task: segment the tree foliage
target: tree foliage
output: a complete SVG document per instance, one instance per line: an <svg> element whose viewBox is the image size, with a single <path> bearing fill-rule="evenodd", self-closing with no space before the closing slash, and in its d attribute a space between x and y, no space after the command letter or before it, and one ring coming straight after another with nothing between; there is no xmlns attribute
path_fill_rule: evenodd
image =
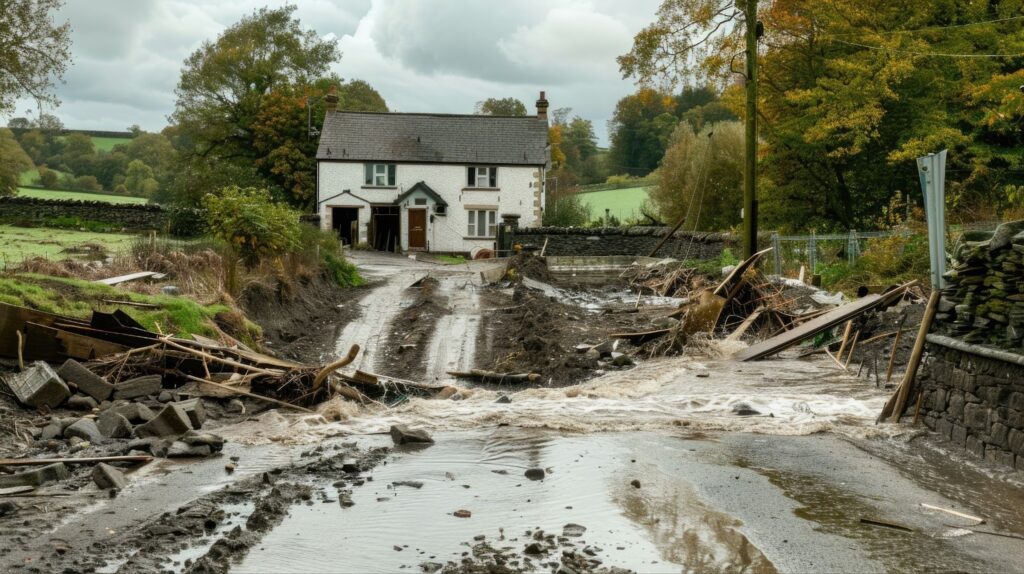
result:
<svg viewBox="0 0 1024 574"><path fill-rule="evenodd" d="M1024 59L1024 2L998 1L779 0L763 6L758 16L766 33L760 42L759 86L761 215L768 225L785 229L868 228L895 193L920 197L914 157L945 148L951 149L946 187L951 217L963 217L1007 205L1005 186L1024 183L1024 96L1018 88L1024 81L1021 64ZM731 70L741 68L744 16L732 0L665 0L655 22L636 36L632 50L618 59L623 72L644 84L677 85L699 77L727 86L724 99L734 111L742 111L742 86L730 82Z"/></svg>
<svg viewBox="0 0 1024 574"><path fill-rule="evenodd" d="M686 218L683 229L708 231L729 229L739 223L743 191L744 128L740 122L730 121L710 125L699 133L687 122L681 122L676 129L657 175L657 185L651 190L651 198L662 220L672 222Z"/></svg>
<svg viewBox="0 0 1024 574"><path fill-rule="evenodd" d="M207 223L211 232L226 243L249 266L257 264L262 258L279 256L300 246L301 230L298 211L274 200L267 189L230 186L215 194L207 194L202 202L206 212Z"/></svg>
<svg viewBox="0 0 1024 574"><path fill-rule="evenodd" d="M611 143L609 158L611 172L635 175L645 175L656 169L664 153L669 139L678 121L675 115L675 101L668 93L650 88L641 88L634 94L629 95L619 100L609 125Z"/></svg>
<svg viewBox="0 0 1024 574"><path fill-rule="evenodd" d="M474 113L480 115L507 116L527 116L527 108L523 102L513 97L507 97L505 98L490 98L476 103Z"/></svg>
<svg viewBox="0 0 1024 574"><path fill-rule="evenodd" d="M11 131L5 128L0 128L0 196L14 195L17 191L20 174L24 171L32 168L33 164L30 158L21 147Z"/></svg>
<svg viewBox="0 0 1024 574"><path fill-rule="evenodd" d="M287 5L276 9L262 8L229 27L213 42L208 41L186 59L176 91L177 100L175 111L171 118L176 124L175 140L180 152L182 181L176 182L175 188L184 192L179 198L193 201L204 193L215 191L227 183L240 183L229 178L241 171L260 180L260 173L274 173L282 158L294 156L298 143L281 150L274 146L275 158L268 158L266 149L255 146L258 124L268 121L264 107L268 99L280 105L290 97L289 86L309 85L327 74L329 66L341 58L336 41L321 38L312 30L303 28L294 16L295 5ZM221 170L225 163L234 164L234 169ZM299 137L304 140L308 138L303 127ZM300 204L303 198L290 198Z"/></svg>
<svg viewBox="0 0 1024 574"><path fill-rule="evenodd" d="M71 59L70 48L70 25L66 22L57 24L51 14L63 6L63 0L5 0L0 6L0 113L11 112L18 98L26 96L34 98L37 102L58 105L59 101L53 92L54 82L62 77Z"/></svg>

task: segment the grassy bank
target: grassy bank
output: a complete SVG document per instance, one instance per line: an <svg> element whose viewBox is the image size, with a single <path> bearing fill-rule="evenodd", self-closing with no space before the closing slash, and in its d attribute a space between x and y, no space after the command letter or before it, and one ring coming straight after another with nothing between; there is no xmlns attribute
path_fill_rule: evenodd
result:
<svg viewBox="0 0 1024 574"><path fill-rule="evenodd" d="M18 227L9 225L0 225L0 266L14 264L31 257L38 256L50 259L61 259L74 257L80 252L78 248L85 244L101 246L107 253L127 248L137 236L132 234L87 232L64 229Z"/></svg>
<svg viewBox="0 0 1024 574"><path fill-rule="evenodd" d="M602 191L584 192L579 194L580 200L589 209L591 221L603 218L607 209L610 215L621 220L632 219L640 215L640 209L648 195L647 187L632 187L634 188L615 189Z"/></svg>
<svg viewBox="0 0 1024 574"><path fill-rule="evenodd" d="M0 302L36 309L42 311L87 319L93 310L112 311L119 307L105 302L109 300L128 301L157 306L153 308L126 306L121 308L149 330L186 337L194 333L212 337L218 335L213 318L219 313L230 313L233 309L221 303L202 304L185 297L141 294L84 280L49 276L30 273L21 273L0 276ZM258 338L260 328L246 321L246 332L240 334L243 341L249 343Z"/></svg>

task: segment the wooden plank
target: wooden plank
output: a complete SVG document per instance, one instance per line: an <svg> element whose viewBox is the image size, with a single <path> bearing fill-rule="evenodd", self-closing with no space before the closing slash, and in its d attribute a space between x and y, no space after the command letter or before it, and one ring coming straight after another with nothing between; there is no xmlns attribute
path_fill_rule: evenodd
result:
<svg viewBox="0 0 1024 574"><path fill-rule="evenodd" d="M939 290L933 290L920 325L917 338L906 368L902 382L885 406L879 420L891 414L891 422L898 423L913 385L924 348L925 340L936 312L941 293Z"/></svg>
<svg viewBox="0 0 1024 574"><path fill-rule="evenodd" d="M0 356L13 359L18 358L18 340L16 332L20 331L24 332L29 321L40 325L52 326L57 321L84 323L77 320L5 303L0 303Z"/></svg>
<svg viewBox="0 0 1024 574"><path fill-rule="evenodd" d="M719 285L715 290L713 294L720 295L724 295L730 292L730 287L734 281L743 276L748 269L756 265L763 256L772 250L772 248L768 248L755 253L750 257L735 267L730 273Z"/></svg>
<svg viewBox="0 0 1024 574"><path fill-rule="evenodd" d="M896 289L885 295L868 295L852 303L838 307L825 314L770 339L760 342L745 349L734 355L734 359L741 361L755 360L769 356L784 350L806 339L874 309L889 304L906 291L904 287Z"/></svg>
<svg viewBox="0 0 1024 574"><path fill-rule="evenodd" d="M25 359L30 361L41 360L52 362L60 362L70 357L79 360L91 360L96 358L127 351L130 348L107 340L34 323L28 323L26 327L27 337L27 343L25 351Z"/></svg>
<svg viewBox="0 0 1024 574"><path fill-rule="evenodd" d="M760 316L765 311L765 307L759 306L741 323L742 324L726 337L726 341L734 341L739 339Z"/></svg>
<svg viewBox="0 0 1024 574"><path fill-rule="evenodd" d="M160 279L164 278L166 275L162 273L147 271L144 271L108 278L97 280L95 282L111 286L126 282L145 278Z"/></svg>

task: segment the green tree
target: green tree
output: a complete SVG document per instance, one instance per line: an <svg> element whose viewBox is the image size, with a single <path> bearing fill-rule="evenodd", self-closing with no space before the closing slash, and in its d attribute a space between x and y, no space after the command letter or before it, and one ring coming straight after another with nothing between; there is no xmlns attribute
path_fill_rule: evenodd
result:
<svg viewBox="0 0 1024 574"><path fill-rule="evenodd" d="M231 186L222 190L217 194L206 194L202 203L206 211L206 217L209 228L214 235L225 242L247 266L254 266L265 257L277 257L299 247L301 234L299 212L273 200L270 192L266 189Z"/></svg>
<svg viewBox="0 0 1024 574"><path fill-rule="evenodd" d="M46 150L46 138L40 130L36 129L31 129L22 135L20 141L22 148L30 157L35 164L40 164L44 163Z"/></svg>
<svg viewBox="0 0 1024 574"><path fill-rule="evenodd" d="M128 191L134 194L146 196L151 196L156 190L157 182L154 176L153 169L140 160L134 159L128 165L125 174L125 178L124 185Z"/></svg>
<svg viewBox="0 0 1024 574"><path fill-rule="evenodd" d="M338 109L343 111L388 112L388 107L383 97L369 84L362 80L354 79L338 86L337 94L339 98ZM325 85L325 80L316 81L316 87L322 89Z"/></svg>
<svg viewBox="0 0 1024 574"><path fill-rule="evenodd" d="M629 95L619 100L609 125L611 137L611 144L609 152L610 170L615 173L643 176L656 169L665 151L669 139L678 121L675 115L675 101L669 94L650 88L641 88L634 94Z"/></svg>
<svg viewBox="0 0 1024 574"><path fill-rule="evenodd" d="M58 11L64 5L62 0L5 0L0 7L0 113L10 113L19 97L30 97L41 103L57 105L59 101L53 91L55 81L61 78L71 60L70 47L70 25L66 22L57 25L51 13Z"/></svg>
<svg viewBox="0 0 1024 574"><path fill-rule="evenodd" d="M94 143L89 135L77 132L73 132L65 136L64 141L62 154L62 163L68 167L71 171L77 175L82 175L91 174L93 165L97 159Z"/></svg>
<svg viewBox="0 0 1024 574"><path fill-rule="evenodd" d="M523 102L513 97L507 97L505 98L489 98L485 100L477 102L474 113L480 115L507 116L527 116L527 108Z"/></svg>
<svg viewBox="0 0 1024 574"><path fill-rule="evenodd" d="M174 171L176 180L169 189L183 192L178 200L195 202L204 193L217 191L227 183L245 183L231 178L240 173L255 175L254 162L262 156L253 143L253 130L267 95L287 85L305 85L327 74L329 66L341 58L335 40L322 39L315 31L304 28L294 16L295 5L287 5L277 9L262 8L226 29L214 42L206 42L186 59L176 91L177 103L171 119L176 125L175 143L179 151L179 163Z"/></svg>
<svg viewBox="0 0 1024 574"><path fill-rule="evenodd" d="M58 175L55 171L48 169L45 165L41 165L38 167L39 179L39 185L47 189L55 189L59 183L59 179Z"/></svg>
<svg viewBox="0 0 1024 574"><path fill-rule="evenodd" d="M32 161L19 144L10 129L0 127L0 196L14 195L17 191L20 176L22 172L33 168Z"/></svg>
<svg viewBox="0 0 1024 574"><path fill-rule="evenodd" d="M697 133L687 121L680 123L673 134L670 145L656 174L657 185L651 190L651 199L663 221L675 222L686 217L683 229L711 231L728 229L739 223L743 192L744 127L741 123L733 121L714 124Z"/></svg>

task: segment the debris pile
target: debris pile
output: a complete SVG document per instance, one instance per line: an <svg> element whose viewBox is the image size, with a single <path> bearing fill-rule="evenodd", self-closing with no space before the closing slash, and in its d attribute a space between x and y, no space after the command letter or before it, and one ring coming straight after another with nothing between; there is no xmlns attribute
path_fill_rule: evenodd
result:
<svg viewBox="0 0 1024 574"><path fill-rule="evenodd" d="M960 262L945 274L946 285L942 293L936 316L943 333L963 340L968 343L985 344L1019 352L1024 349L1024 239L1024 221L1000 224L991 240L965 244L955 258Z"/></svg>

